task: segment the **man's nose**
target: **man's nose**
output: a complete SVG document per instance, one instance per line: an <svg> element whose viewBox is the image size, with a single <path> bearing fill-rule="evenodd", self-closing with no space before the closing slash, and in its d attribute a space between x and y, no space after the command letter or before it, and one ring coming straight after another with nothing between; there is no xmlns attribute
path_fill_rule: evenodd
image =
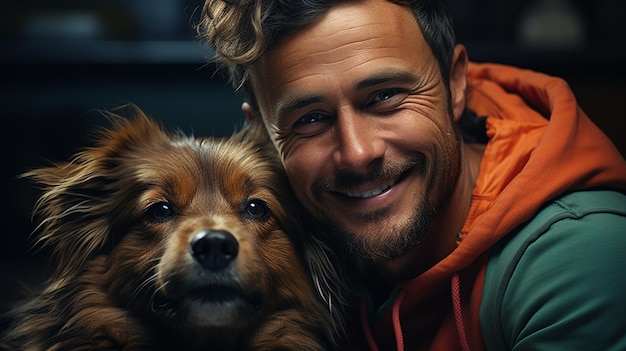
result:
<svg viewBox="0 0 626 351"><path fill-rule="evenodd" d="M372 117L350 111L338 116L338 120L336 126L336 140L337 146L333 156L335 164L339 169L362 173L366 173L371 166L383 158L385 150L385 143L381 136L381 131L377 129L377 125Z"/></svg>

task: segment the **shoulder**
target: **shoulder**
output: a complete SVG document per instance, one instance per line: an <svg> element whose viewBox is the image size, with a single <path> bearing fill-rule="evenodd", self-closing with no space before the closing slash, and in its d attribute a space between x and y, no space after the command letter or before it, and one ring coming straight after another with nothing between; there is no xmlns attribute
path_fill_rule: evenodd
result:
<svg viewBox="0 0 626 351"><path fill-rule="evenodd" d="M609 190L594 190L569 193L546 204L531 221L521 226L492 248L488 264L480 315L481 325L487 344L500 348L522 350L530 348L537 350L577 349L583 346L601 350L622 349L626 347L626 306L623 302L623 293L626 289L626 279L622 278L626 270L626 195Z"/></svg>

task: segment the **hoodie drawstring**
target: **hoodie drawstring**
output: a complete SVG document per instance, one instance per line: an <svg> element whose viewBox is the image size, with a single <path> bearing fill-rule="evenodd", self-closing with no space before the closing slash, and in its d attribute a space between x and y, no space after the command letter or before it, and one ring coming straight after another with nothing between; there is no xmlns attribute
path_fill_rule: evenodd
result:
<svg viewBox="0 0 626 351"><path fill-rule="evenodd" d="M398 294L392 308L392 321L397 351L404 351L404 340L400 316L400 307L407 293L403 288L398 293ZM367 305L365 301L361 305L362 325L368 345L371 351L378 351L379 349L371 332L368 319L366 318L367 314Z"/></svg>
<svg viewBox="0 0 626 351"><path fill-rule="evenodd" d="M460 279L459 272L453 274L451 282L451 291L453 312L458 336L462 351L470 351L463 319L461 304ZM392 320L396 343L396 351L404 351L404 340L400 316L400 307L407 293L405 289L401 289L392 307ZM361 304L362 325L368 345L371 351L378 351L379 349L369 327L369 322L367 318L367 304L364 300Z"/></svg>
<svg viewBox="0 0 626 351"><path fill-rule="evenodd" d="M458 271L452 277L451 286L451 290L453 309L456 326L459 339L461 346L462 351L468 351L470 350L463 321L462 311L461 306L460 279Z"/></svg>
<svg viewBox="0 0 626 351"><path fill-rule="evenodd" d="M406 295L406 290L402 289L399 292L395 302L392 309L392 319L396 342L396 351L404 351L404 341L401 323L400 316L400 308L403 301Z"/></svg>

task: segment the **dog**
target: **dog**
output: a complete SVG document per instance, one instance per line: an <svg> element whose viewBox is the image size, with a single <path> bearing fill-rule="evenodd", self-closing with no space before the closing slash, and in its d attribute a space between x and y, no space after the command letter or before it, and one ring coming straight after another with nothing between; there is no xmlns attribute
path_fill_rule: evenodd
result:
<svg viewBox="0 0 626 351"><path fill-rule="evenodd" d="M344 307L347 302L339 287L343 281L332 253L323 242L305 234L302 212L293 195L275 150L258 126L248 125L229 137L195 137L168 130L132 104L121 110L130 110L131 118L122 117L117 109L104 112L111 125L96 134L93 146L83 149L68 161L29 171L22 176L39 184L43 192L33 211L40 218L36 244L50 248L56 267L41 293L16 306L8 314L11 326L0 342L6 350L329 350L336 348L345 330Z"/></svg>

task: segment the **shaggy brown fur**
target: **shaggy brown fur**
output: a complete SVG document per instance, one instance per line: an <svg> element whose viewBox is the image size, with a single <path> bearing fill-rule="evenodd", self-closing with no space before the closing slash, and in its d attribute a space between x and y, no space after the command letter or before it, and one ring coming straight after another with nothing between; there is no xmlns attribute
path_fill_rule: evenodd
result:
<svg viewBox="0 0 626 351"><path fill-rule="evenodd" d="M52 247L58 268L41 294L11 311L12 326L1 342L8 349L31 350L209 350L331 350L343 329L341 294L337 290L333 259L320 242L301 234L299 212L272 146L250 127L229 138L196 138L166 131L132 105L135 118L125 119L110 113L113 127L102 131L95 146L82 151L69 162L31 171L25 175L40 184L44 191L35 209L41 217L39 243Z"/></svg>

